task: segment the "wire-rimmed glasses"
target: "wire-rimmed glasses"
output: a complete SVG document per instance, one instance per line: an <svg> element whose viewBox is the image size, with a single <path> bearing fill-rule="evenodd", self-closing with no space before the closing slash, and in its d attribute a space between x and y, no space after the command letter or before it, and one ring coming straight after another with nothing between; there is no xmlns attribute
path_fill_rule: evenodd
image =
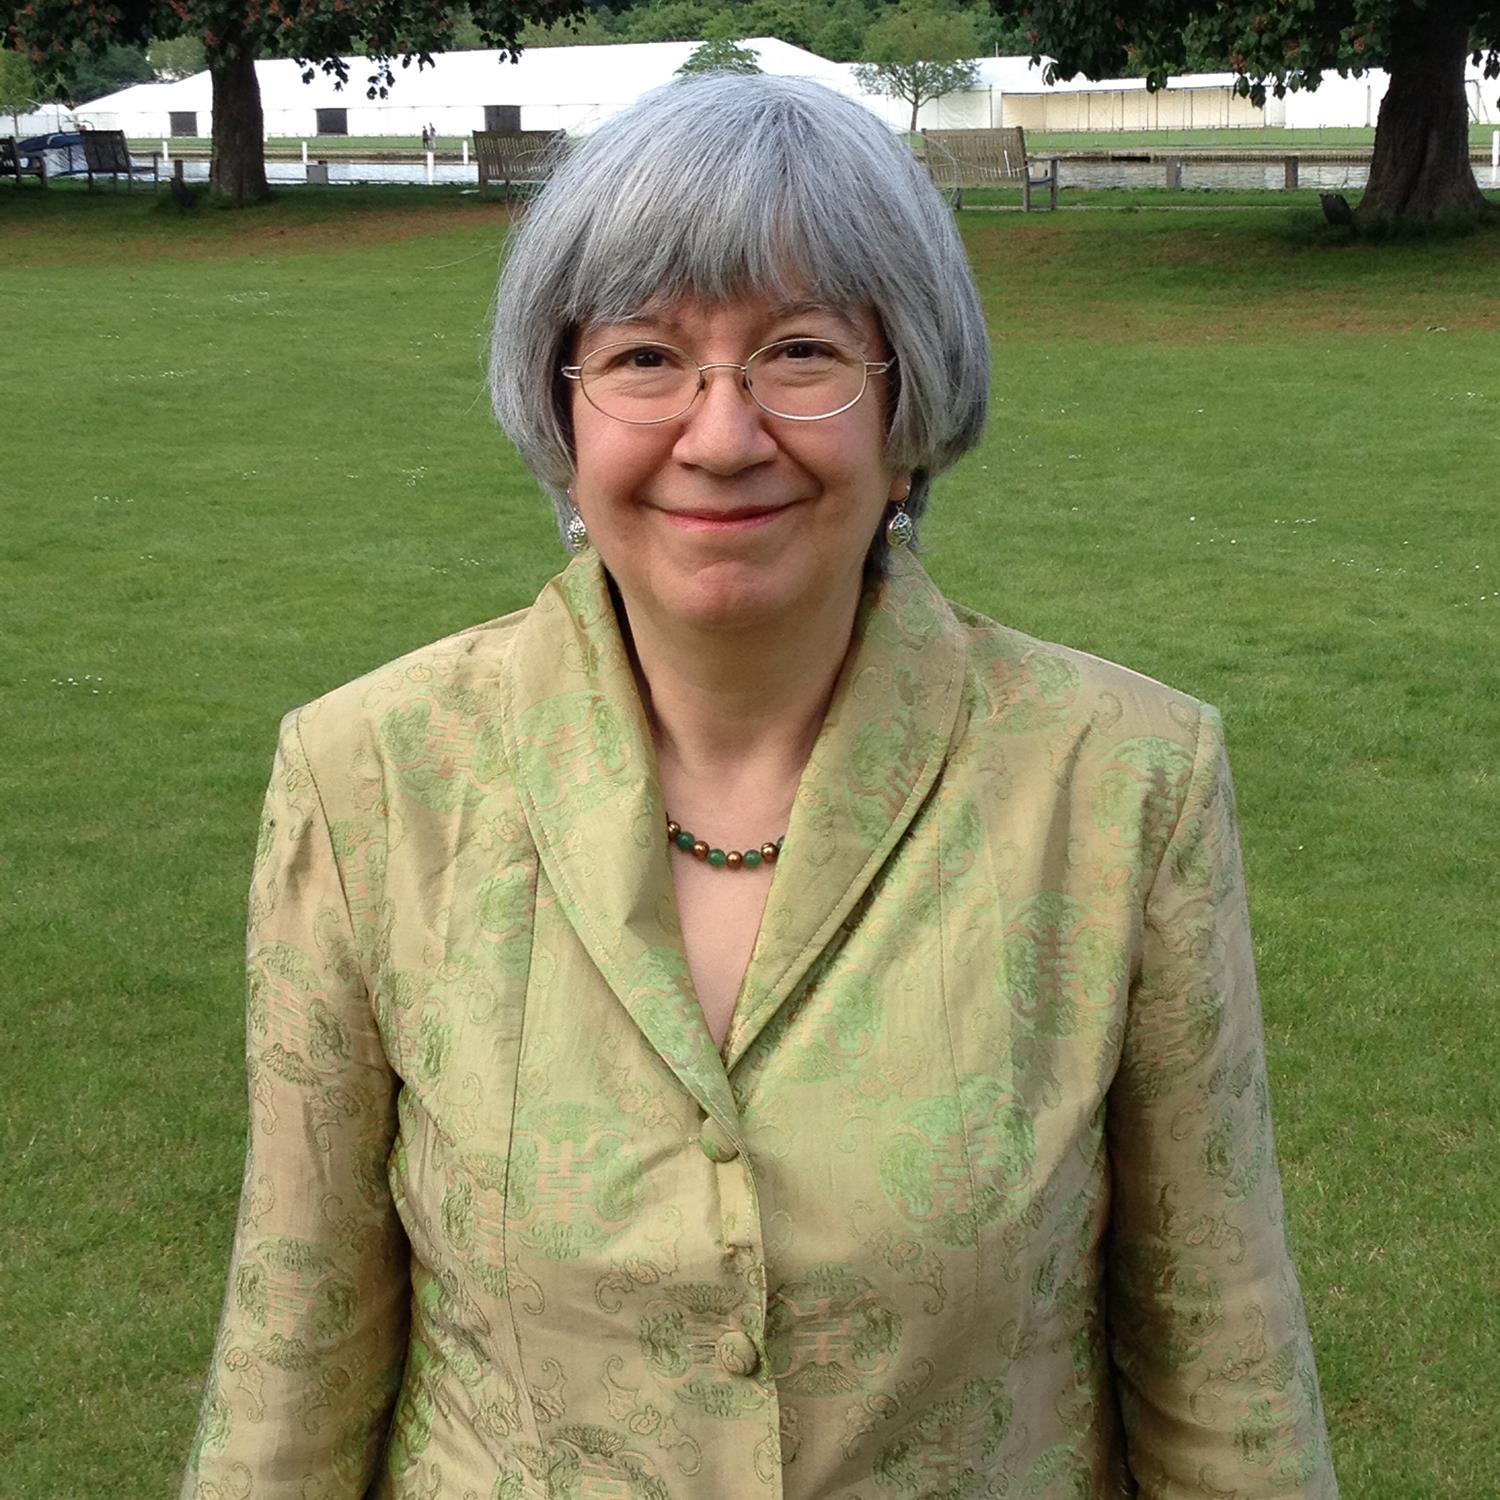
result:
<svg viewBox="0 0 1500 1500"><path fill-rule="evenodd" d="M860 351L836 341L805 337L779 340L752 352L743 363L724 361L701 364L675 345L653 341L616 341L591 349L579 363L560 367L563 377L578 382L588 402L611 419L638 425L660 424L684 415L705 388L707 371L718 369L738 370L745 389L762 411L789 421L816 421L839 415L860 401L871 376L888 372L896 360L867 361Z"/></svg>

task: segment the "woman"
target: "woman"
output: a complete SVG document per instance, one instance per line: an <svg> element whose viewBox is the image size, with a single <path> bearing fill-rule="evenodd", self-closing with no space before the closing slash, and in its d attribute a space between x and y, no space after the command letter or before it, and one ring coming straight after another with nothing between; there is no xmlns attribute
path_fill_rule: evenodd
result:
<svg viewBox="0 0 1500 1500"><path fill-rule="evenodd" d="M226 1315L185 1495L470 1497L1329 1496L1336 1494L1295 1275L1285 1245L1231 797L1216 714L1155 682L948 606L909 554L931 479L979 438L989 366L984 326L951 219L902 146L855 105L809 84L752 77L674 84L603 127L568 163L517 234L498 296L492 385L498 417L545 488L578 555L530 609L414 653L287 718L251 896L249 1023L252 1141Z"/></svg>

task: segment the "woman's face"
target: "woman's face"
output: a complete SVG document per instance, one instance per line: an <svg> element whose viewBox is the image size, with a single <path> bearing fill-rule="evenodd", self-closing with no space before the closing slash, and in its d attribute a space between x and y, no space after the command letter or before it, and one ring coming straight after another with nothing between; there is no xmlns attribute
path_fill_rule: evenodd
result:
<svg viewBox="0 0 1500 1500"><path fill-rule="evenodd" d="M861 586L864 558L889 505L909 488L910 475L887 468L883 455L888 377L873 374L861 400L837 416L803 423L778 419L754 404L734 370L709 371L706 388L684 415L658 425L623 424L599 411L574 386L572 412L576 459L573 499L631 614L644 609L663 625L681 623L710 628L775 625L830 607L851 608ZM735 362L776 341L793 338L830 340L852 346L873 362L890 358L873 312L744 298L724 303L678 302L621 323L588 325L574 341L571 362L615 340L651 341L676 345L699 363Z"/></svg>

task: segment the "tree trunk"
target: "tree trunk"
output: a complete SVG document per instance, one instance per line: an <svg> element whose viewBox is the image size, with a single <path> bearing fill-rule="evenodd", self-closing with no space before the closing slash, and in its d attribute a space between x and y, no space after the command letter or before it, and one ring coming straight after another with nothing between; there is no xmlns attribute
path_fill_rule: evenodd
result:
<svg viewBox="0 0 1500 1500"><path fill-rule="evenodd" d="M269 197L264 158L262 106L255 66L255 46L241 35L227 52L216 51L209 59L212 87L212 155L210 191L240 207L264 201Z"/></svg>
<svg viewBox="0 0 1500 1500"><path fill-rule="evenodd" d="M1464 0L1438 0L1421 9L1405 3L1394 9L1387 66L1391 81L1380 108L1368 186L1355 214L1362 229L1478 217L1488 211L1469 162L1468 117L1464 80L1469 45L1470 7Z"/></svg>
<svg viewBox="0 0 1500 1500"><path fill-rule="evenodd" d="M920 95L915 95L912 100L912 106L911 119L909 129L909 134L916 135L918 127L917 124L919 108L921 102Z"/></svg>

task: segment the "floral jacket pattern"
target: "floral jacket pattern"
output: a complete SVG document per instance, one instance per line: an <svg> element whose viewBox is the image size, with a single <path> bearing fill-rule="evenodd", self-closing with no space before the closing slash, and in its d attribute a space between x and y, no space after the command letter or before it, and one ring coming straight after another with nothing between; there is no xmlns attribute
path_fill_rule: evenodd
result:
<svg viewBox="0 0 1500 1500"><path fill-rule="evenodd" d="M529 609L420 650L287 716L268 797L251 893L248 1011L251 1140L226 1300L184 1500L921 1500L1335 1497L1317 1382L1283 1220L1232 794L1215 711L1121 667L1030 639L948 604L911 560L870 594L796 803L730 1033L716 1050L695 1000L677 926L651 741L598 559L581 557Z"/></svg>

